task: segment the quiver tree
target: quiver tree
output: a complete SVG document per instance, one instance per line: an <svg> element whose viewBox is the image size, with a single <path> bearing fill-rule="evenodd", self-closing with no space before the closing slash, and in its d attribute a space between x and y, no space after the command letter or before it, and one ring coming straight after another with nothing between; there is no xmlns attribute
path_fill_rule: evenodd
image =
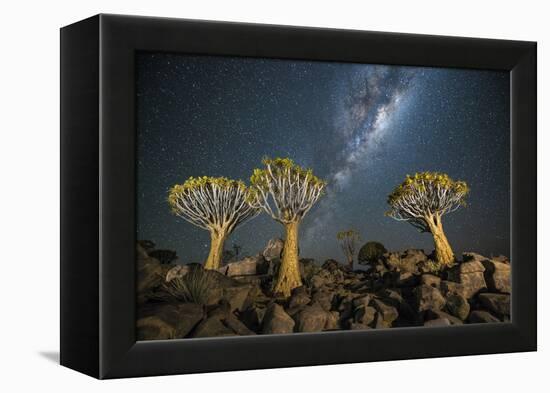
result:
<svg viewBox="0 0 550 393"><path fill-rule="evenodd" d="M251 184L250 205L256 208L260 208L285 227L286 235L281 264L273 288L274 293L281 293L285 296L289 296L292 289L302 285L299 267L298 246L298 235L300 222L321 196L326 183L315 176L311 169L303 169L288 158L280 158L272 159L266 158L262 161L266 168L260 169L255 169L251 178Z"/></svg>
<svg viewBox="0 0 550 393"><path fill-rule="evenodd" d="M205 269L219 269L224 247L224 243L228 236L241 224L258 214L260 210L252 206L247 202L250 191L243 182L220 177L203 177L195 178L191 177L183 184L177 184L172 187L169 192L168 202L174 214L195 225L209 231L211 236L211 245L208 257L204 264Z"/></svg>
<svg viewBox="0 0 550 393"><path fill-rule="evenodd" d="M433 235L435 246L435 256L439 266L450 266L454 260L453 252L443 230L442 217L446 214L453 212L465 204L465 199L469 192L467 184L463 181L454 181L447 174L435 172L422 172L411 176L407 175L405 181L394 190L388 197L389 210L387 215L399 221L407 221L422 232L429 232Z"/></svg>
<svg viewBox="0 0 550 393"><path fill-rule="evenodd" d="M348 266L351 268L353 268L354 257L356 252L357 244L360 240L360 234L351 228L350 230L338 232L336 237L341 248L347 260Z"/></svg>

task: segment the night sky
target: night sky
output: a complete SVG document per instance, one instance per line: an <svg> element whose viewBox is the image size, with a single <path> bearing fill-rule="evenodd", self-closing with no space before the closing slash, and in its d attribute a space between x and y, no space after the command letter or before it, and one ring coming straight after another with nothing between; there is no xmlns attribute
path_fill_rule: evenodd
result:
<svg viewBox="0 0 550 393"><path fill-rule="evenodd" d="M253 168L260 166L262 157L290 157L302 166L312 168L317 176L328 181L327 193L306 216L300 228L300 255L323 261L328 258L344 259L336 241L336 232L351 228L360 232L363 241L378 240L390 250L422 248L429 252L434 248L431 234L421 233L409 224L385 217L387 195L409 174L419 171L441 171L468 183L471 189L467 207L445 216L442 223L456 255L472 250L487 255L510 254L509 197L509 73L491 71L387 66L339 63L141 53L137 56L138 210L137 238L153 240L161 248L176 250L180 263L201 262L207 257L210 238L207 232L171 214L167 202L167 191L174 183L182 183L190 176L223 176L248 181ZM236 229L226 244L227 249L234 243L241 245L243 254L258 254L271 237L284 236L283 227L264 213Z"/></svg>

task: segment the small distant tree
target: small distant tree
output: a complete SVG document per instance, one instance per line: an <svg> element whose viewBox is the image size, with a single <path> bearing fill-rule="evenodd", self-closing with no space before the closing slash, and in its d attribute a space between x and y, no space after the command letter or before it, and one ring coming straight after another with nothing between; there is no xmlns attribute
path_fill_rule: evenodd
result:
<svg viewBox="0 0 550 393"><path fill-rule="evenodd" d="M241 251L242 250L242 246L238 245L237 243L233 243L232 246L233 252L235 256L236 259L238 259Z"/></svg>
<svg viewBox="0 0 550 393"><path fill-rule="evenodd" d="M357 246L357 244L360 240L360 235L356 230L350 229L346 231L341 231L337 233L337 239L340 246L347 260L348 265L352 270L353 266L354 258Z"/></svg>
<svg viewBox="0 0 550 393"><path fill-rule="evenodd" d="M220 177L204 177L196 178L190 177L185 183L173 185L169 192L168 202L174 214L195 225L209 231L211 236L211 245L208 257L204 264L205 269L219 269L224 247L224 243L227 238L235 229L246 221L256 216L261 211L247 202L250 191L243 182Z"/></svg>
<svg viewBox="0 0 550 393"><path fill-rule="evenodd" d="M455 261L452 249L443 230L442 219L444 215L455 211L466 204L465 200L470 190L465 181L453 181L446 173L430 172L421 172L411 176L407 175L405 181L394 190L388 197L389 210L387 215L399 221L407 221L422 232L429 232L433 235L435 246L435 254L437 262L440 266L449 266Z"/></svg>
<svg viewBox="0 0 550 393"><path fill-rule="evenodd" d="M255 169L251 178L251 193L250 204L255 208L261 208L275 220L285 227L286 235L281 264L273 288L274 292L289 296L292 289L302 285L299 268L298 243L299 224L304 217L321 196L326 183L315 176L311 169L303 169L288 158L279 158L273 159L265 158L263 162L265 169Z"/></svg>

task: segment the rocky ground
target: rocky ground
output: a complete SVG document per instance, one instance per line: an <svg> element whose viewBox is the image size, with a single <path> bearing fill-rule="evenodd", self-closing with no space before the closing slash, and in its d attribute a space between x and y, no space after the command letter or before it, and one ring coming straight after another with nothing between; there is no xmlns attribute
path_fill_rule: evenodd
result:
<svg viewBox="0 0 550 393"><path fill-rule="evenodd" d="M272 239L262 254L227 264L217 271L208 271L208 295L195 301L183 300L168 290L171 284L183 279L194 269L203 269L198 265L177 265L161 262L152 256L160 254L141 242L138 246L138 309L137 332L139 340L147 340L223 336L373 329L412 326L443 326L473 323L508 322L510 317L510 264L506 257L489 258L473 253L465 253L460 261L451 268L435 273L428 256L421 250L410 249L399 253L387 253L366 270L351 270L334 260L327 260L321 266L311 259L301 259L300 265L304 286L295 289L289 298L276 297L269 291L280 260L283 243L281 239Z"/></svg>

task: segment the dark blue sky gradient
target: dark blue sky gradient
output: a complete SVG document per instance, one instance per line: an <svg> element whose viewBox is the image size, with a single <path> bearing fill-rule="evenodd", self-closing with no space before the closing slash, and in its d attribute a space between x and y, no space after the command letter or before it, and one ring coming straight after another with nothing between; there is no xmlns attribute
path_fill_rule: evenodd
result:
<svg viewBox="0 0 550 393"><path fill-rule="evenodd" d="M385 217L387 195L410 173L427 170L447 172L451 177L467 181L471 188L468 206L444 217L444 227L456 254L471 250L486 254L509 254L510 229L509 222L509 75L505 72L332 63L143 53L137 56L138 154L138 239L151 239L158 247L176 250L182 262L203 262L210 246L208 233L170 214L166 201L168 188L176 183L182 183L190 176L224 176L248 181L253 168L258 167L263 156L288 156L329 182L327 193L304 219L300 235L301 257L315 257L321 262L328 258L343 259L335 238L337 231L353 228L360 232L364 241L377 240L393 251L411 247L432 251L433 245L430 234L420 233L411 225ZM235 231L227 244L238 243L246 254L257 254L271 237L284 235L282 226L263 213Z"/></svg>

